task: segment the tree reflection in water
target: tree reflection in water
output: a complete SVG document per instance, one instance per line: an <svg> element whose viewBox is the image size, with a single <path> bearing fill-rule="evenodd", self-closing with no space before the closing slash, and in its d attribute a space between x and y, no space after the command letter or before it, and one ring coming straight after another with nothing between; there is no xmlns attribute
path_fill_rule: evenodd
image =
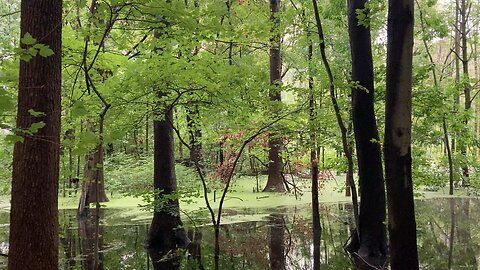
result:
<svg viewBox="0 0 480 270"><path fill-rule="evenodd" d="M284 270L285 268L285 222L283 214L273 214L268 217L269 233L269 255L270 265L272 270Z"/></svg>
<svg viewBox="0 0 480 270"><path fill-rule="evenodd" d="M62 211L60 215L62 228L60 236L61 243L60 252L62 269L88 270L95 269L139 269L181 269L194 270L213 269L213 229L209 226L202 226L188 229L190 238L194 242L188 248L188 252L182 252L180 257L172 256L173 260L168 262L154 257L153 261L163 263L155 268L142 244L147 233L147 221L136 223L131 221L133 217L125 214L125 209L107 209L99 213L98 231L95 227L95 213L91 213L86 220L76 222L75 211ZM308 213L310 206L306 205L298 209L282 208L254 212L254 214L271 213L280 213L261 220L237 223L226 224L221 227L221 240L220 269L242 269L249 270L262 269L307 269L313 269L313 247L311 218ZM418 245L419 256L422 269L478 269L480 228L477 224L480 222L479 199L453 198L416 200ZM352 265L342 248L349 236L349 211L348 204L322 204L320 210L323 229L321 247L321 257L322 269L352 269ZM8 230L0 230L0 243L6 243L8 239ZM0 212L0 220L5 224L8 213ZM252 214L252 210L245 210L245 214ZM171 258L164 254L159 258ZM99 234L96 239L94 235L97 230ZM233 214L243 214L240 210Z"/></svg>
<svg viewBox="0 0 480 270"><path fill-rule="evenodd" d="M83 270L103 270L104 268L103 252L99 252L103 249L103 236L104 226L100 226L100 219L104 217L105 213L105 209L101 208L94 208L90 209L85 209L84 215L80 215L77 217L78 225L78 231L80 246L80 254L85 258L82 260Z"/></svg>
<svg viewBox="0 0 480 270"><path fill-rule="evenodd" d="M447 198L443 199L438 199L420 200L416 202L417 220L418 247L420 263L424 269L478 269L478 264L477 259L480 255L478 248L479 244L480 231L478 226L470 226L480 222L480 215L479 211L472 211L472 209L478 209L478 199L459 198Z"/></svg>

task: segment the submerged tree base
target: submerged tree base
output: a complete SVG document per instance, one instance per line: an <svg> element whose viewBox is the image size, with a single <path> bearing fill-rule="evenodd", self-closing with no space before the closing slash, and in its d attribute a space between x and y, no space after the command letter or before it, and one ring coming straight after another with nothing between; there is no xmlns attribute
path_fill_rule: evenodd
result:
<svg viewBox="0 0 480 270"><path fill-rule="evenodd" d="M350 242L345 246L345 250L349 253L354 262L355 266L357 270L387 269L388 263L388 249L385 243L376 247L369 247L365 245L361 246L356 230L354 230L351 235Z"/></svg>

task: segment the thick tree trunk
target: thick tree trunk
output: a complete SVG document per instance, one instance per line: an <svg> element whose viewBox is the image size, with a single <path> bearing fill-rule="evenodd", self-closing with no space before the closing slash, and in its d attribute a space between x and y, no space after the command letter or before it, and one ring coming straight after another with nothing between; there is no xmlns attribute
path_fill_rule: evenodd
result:
<svg viewBox="0 0 480 270"><path fill-rule="evenodd" d="M413 0L389 0L387 60L386 93L386 107L384 150L388 208L388 221L390 256L391 270L407 269L411 270L419 269L416 239L416 228L412 178L411 135L411 116L412 106L411 102L412 92L412 66L414 7Z"/></svg>
<svg viewBox="0 0 480 270"><path fill-rule="evenodd" d="M280 6L280 0L270 0L270 6L271 16L270 18L273 24L272 31L273 36L269 39L271 44L270 51L270 83L272 88L269 92L269 97L272 102L273 103L281 103L281 94L280 90L282 66L280 46L281 46L281 37L279 33L278 34L280 21L278 17ZM285 192L285 188L282 175L282 162L280 154L283 144L282 139L274 132L270 132L268 140L269 154L268 180L266 186L263 191ZM278 114L277 104L273 105L273 113Z"/></svg>
<svg viewBox="0 0 480 270"><path fill-rule="evenodd" d="M177 186L175 171L174 149L173 126L173 112L171 106L166 106L162 120L154 120L154 189L159 192L155 199L165 202L161 208L157 207L154 210L154 216L148 234L146 241L146 247L149 249L152 256L159 253L170 250L175 250L179 247L184 247L188 242L184 230L178 227L182 225L180 218L179 205L178 199L165 199L163 195L169 195L176 192Z"/></svg>
<svg viewBox="0 0 480 270"><path fill-rule="evenodd" d="M99 202L107 202L108 200L105 190L104 179L103 161L104 161L103 145L99 144L92 153L88 154L85 159L84 176L85 193L86 199L86 204Z"/></svg>
<svg viewBox="0 0 480 270"><path fill-rule="evenodd" d="M370 29L364 25L360 25L357 16L357 9L364 9L367 1L363 0L358 1L349 0L349 31L352 59L352 80L355 84L352 88L352 111L359 175L360 196L361 200L359 218L359 237L357 247L352 246L350 252L360 257L359 262L366 262L370 265L379 268L385 265L387 257L386 229L384 222L386 218L385 206L386 202L381 153L374 108L374 79Z"/></svg>
<svg viewBox="0 0 480 270"><path fill-rule="evenodd" d="M101 138L94 150L85 156L84 175L77 213L81 215L85 214L85 209L89 208L89 203L97 203L109 201L105 191L104 178L104 171L103 166L104 162L103 135L103 118L101 118L99 123L100 127L99 131ZM92 123L87 123L87 127L93 132L95 131Z"/></svg>
<svg viewBox="0 0 480 270"><path fill-rule="evenodd" d="M30 1L22 0L21 5L21 37L29 33L41 43L49 46L55 54L48 57L35 56L28 62L20 61L20 67L17 120L16 125L18 129L28 129L33 123L44 122L45 126L32 135L26 135L23 142L16 143L14 147L11 202L8 269L13 270L45 270L58 269L58 212L57 207L58 193L60 137L61 93L61 53L62 1L58 0L48 1L44 0ZM33 116L29 113L31 109L45 114L38 116ZM23 43L22 48L28 48Z"/></svg>

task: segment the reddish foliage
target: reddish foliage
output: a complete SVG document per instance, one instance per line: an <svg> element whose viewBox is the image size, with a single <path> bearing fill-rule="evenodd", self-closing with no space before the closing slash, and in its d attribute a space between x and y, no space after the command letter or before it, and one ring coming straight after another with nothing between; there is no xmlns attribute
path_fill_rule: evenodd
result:
<svg viewBox="0 0 480 270"><path fill-rule="evenodd" d="M233 164L238 154L238 150L236 146L232 146L232 143L228 142L238 141L242 141L242 139L245 139L245 131L241 130L241 131L233 133L226 133L221 135L219 139L219 143L223 150L223 163L217 165L211 175L212 178L218 179L223 182L227 182L230 174L233 168ZM251 146L258 145L266 146L268 143L268 137L265 133L264 135L259 135L255 140L251 142Z"/></svg>

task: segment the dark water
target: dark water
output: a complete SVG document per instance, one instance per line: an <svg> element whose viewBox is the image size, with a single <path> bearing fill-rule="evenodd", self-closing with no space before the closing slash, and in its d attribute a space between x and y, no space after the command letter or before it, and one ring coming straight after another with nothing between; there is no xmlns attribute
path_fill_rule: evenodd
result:
<svg viewBox="0 0 480 270"><path fill-rule="evenodd" d="M311 223L308 214L309 206L302 207L255 210L257 214L266 213L274 213L261 220L222 225L221 240L220 269L272 269L271 264L288 269L311 269L313 248ZM99 220L93 212L85 219L77 220L74 210L65 210L60 213L61 226L60 231L60 269L106 270L111 269L154 269L150 258L142 246L148 227L149 221L132 221L133 216L129 216L124 209L106 209L99 213ZM480 238L480 199L454 199L416 200L419 254L422 269L478 269ZM339 204L321 205L322 217L322 269L351 269L351 264L342 247L350 235L349 205ZM179 269L213 269L213 229L209 226L201 226L202 221L198 220L195 228L191 223L186 226L190 239L194 240L188 253L183 251ZM0 250L4 253L8 252L8 214L0 211ZM253 210L226 211L231 215L247 213L251 214ZM0 258L0 270L5 268L6 258Z"/></svg>

